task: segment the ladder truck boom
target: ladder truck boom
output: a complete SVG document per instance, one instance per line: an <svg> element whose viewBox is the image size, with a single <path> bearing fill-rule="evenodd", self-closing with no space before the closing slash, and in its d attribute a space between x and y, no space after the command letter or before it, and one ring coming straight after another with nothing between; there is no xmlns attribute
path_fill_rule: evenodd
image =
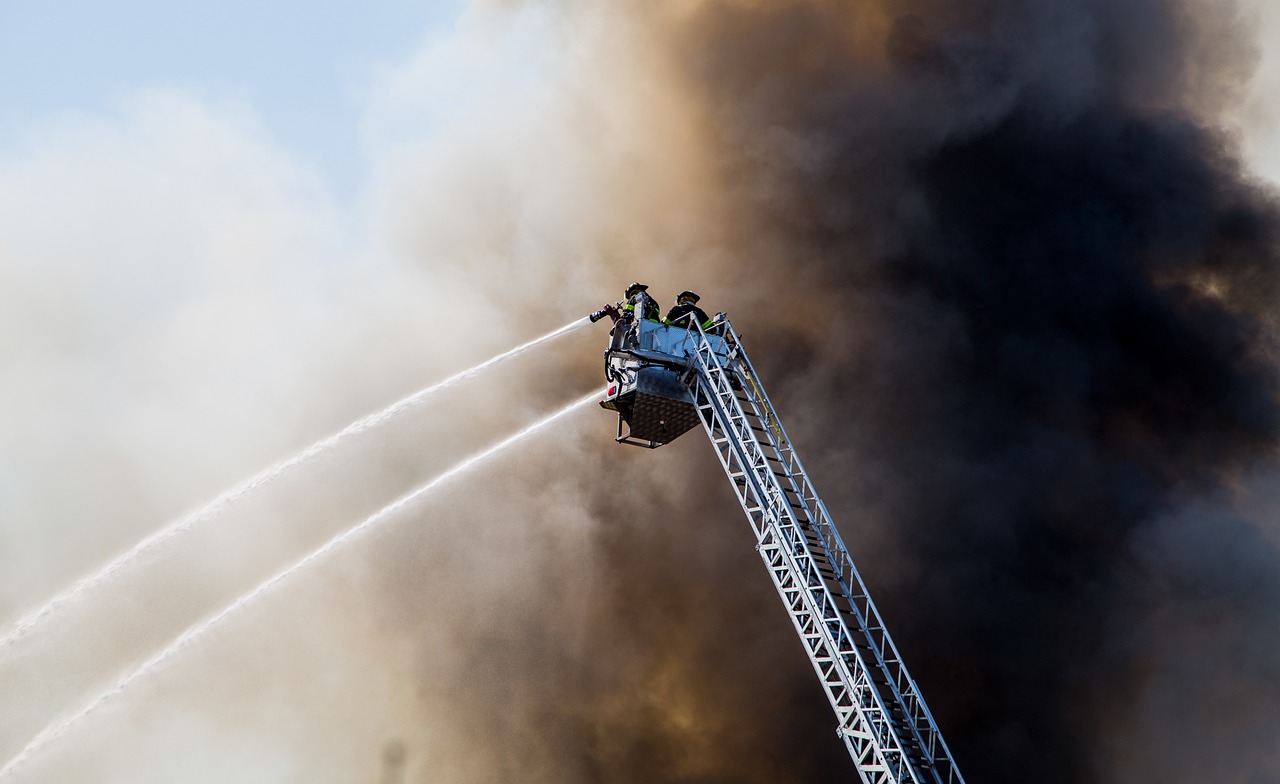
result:
<svg viewBox="0 0 1280 784"><path fill-rule="evenodd" d="M864 784L963 784L962 777L916 684L912 679L835 526L802 465L733 328L723 313L709 329L693 323L688 328L608 313L608 307L592 317L615 316L611 343L604 356L608 390L600 405L619 414L617 442L657 449L701 422L755 534L758 551L837 717L837 735L844 741Z"/></svg>

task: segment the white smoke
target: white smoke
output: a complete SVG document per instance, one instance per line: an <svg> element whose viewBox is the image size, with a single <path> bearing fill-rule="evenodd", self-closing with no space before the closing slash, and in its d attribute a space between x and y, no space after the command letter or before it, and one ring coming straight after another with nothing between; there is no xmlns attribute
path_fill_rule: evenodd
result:
<svg viewBox="0 0 1280 784"><path fill-rule="evenodd" d="M37 120L0 158L0 390L0 617L6 624L142 538L277 459L412 391L598 305L599 276L567 274L553 299L538 212L523 214L517 258L504 260L503 272L530 296L509 302L486 270L496 255L512 252L499 224L547 173L516 164L511 125L534 116L541 74L526 67L546 20L534 15L495 27L480 12L447 39L428 42L422 53L382 71L366 105L368 179L350 206L334 197L320 172L272 140L246 104L212 102L178 90L137 92L108 115L68 115ZM386 745L419 724L413 650L366 620L370 601L338 566L174 665L147 689L121 702L97 729L22 773L35 781L374 781ZM0 662L0 754L7 759L59 711L68 710L290 557L480 443L539 410L540 400L514 394L533 371L553 372L564 363L544 360L469 386L380 444L370 441L324 467L322 487L297 482L174 552L159 554L109 598L68 613ZM488 176L469 175L497 149L513 157L488 159ZM582 265L590 249L556 245Z"/></svg>
<svg viewBox="0 0 1280 784"><path fill-rule="evenodd" d="M1280 93L1280 5L1262 0L1253 0L1245 6L1252 16L1259 44L1258 51L1257 69L1250 83L1240 122L1245 154L1254 172L1276 184L1280 184L1280 109L1274 97Z"/></svg>

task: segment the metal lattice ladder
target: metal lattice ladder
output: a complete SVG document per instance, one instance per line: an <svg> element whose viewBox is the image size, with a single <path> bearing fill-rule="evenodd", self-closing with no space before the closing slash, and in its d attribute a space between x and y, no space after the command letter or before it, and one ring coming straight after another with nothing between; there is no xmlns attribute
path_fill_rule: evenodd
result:
<svg viewBox="0 0 1280 784"><path fill-rule="evenodd" d="M731 349L719 351L698 327L688 332L694 342L695 395L698 414L757 538L757 547L836 714L838 735L843 739L865 784L963 784L963 779L916 684L908 672L840 536L804 470L730 323L715 328Z"/></svg>

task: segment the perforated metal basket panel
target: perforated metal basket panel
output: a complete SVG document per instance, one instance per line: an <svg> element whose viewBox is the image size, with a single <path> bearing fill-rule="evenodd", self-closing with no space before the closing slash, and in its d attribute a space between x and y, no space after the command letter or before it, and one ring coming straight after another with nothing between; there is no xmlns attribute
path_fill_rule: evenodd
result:
<svg viewBox="0 0 1280 784"><path fill-rule="evenodd" d="M692 403L665 397L640 393L636 395L635 403L630 423L631 435L636 438L666 444L701 423L696 408Z"/></svg>

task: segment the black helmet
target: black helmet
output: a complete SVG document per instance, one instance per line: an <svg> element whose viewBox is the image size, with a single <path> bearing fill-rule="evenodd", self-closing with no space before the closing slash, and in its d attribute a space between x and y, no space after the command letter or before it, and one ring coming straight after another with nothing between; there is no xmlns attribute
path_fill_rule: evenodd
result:
<svg viewBox="0 0 1280 784"><path fill-rule="evenodd" d="M632 282L627 288L624 295L629 298L639 291L645 291L649 287L645 284L637 282Z"/></svg>
<svg viewBox="0 0 1280 784"><path fill-rule="evenodd" d="M676 298L677 304L683 304L686 300L691 303L696 304L700 298L694 291L685 290L678 294Z"/></svg>

